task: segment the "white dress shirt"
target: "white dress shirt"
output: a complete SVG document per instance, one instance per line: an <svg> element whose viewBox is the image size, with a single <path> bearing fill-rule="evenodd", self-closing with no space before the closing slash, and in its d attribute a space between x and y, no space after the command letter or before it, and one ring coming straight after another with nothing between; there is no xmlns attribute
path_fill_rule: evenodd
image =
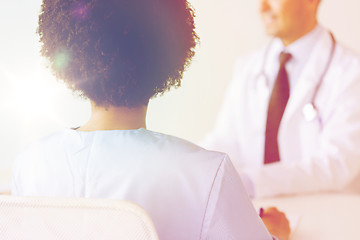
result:
<svg viewBox="0 0 360 240"><path fill-rule="evenodd" d="M286 64L286 69L288 76L290 91L294 88L294 86L301 75L303 70L306 63L309 59L312 51L318 40L321 35L325 31L321 26L317 26L316 28L306 35L287 46L284 46L283 42L278 38L274 38L271 43L271 48L267 57L265 64L264 69L269 81L270 87L272 87L276 79L279 67L279 57L281 52L283 51L291 54L291 58Z"/></svg>

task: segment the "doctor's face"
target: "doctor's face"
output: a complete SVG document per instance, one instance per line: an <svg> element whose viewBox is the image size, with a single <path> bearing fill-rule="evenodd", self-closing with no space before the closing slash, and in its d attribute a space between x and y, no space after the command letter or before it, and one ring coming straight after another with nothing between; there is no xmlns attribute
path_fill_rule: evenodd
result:
<svg viewBox="0 0 360 240"><path fill-rule="evenodd" d="M267 34L275 37L279 37L284 43L286 45L296 40L306 33L307 29L311 28L310 24L316 24L316 11L311 4L314 4L314 1L308 0L261 0L260 11L261 15L265 28Z"/></svg>

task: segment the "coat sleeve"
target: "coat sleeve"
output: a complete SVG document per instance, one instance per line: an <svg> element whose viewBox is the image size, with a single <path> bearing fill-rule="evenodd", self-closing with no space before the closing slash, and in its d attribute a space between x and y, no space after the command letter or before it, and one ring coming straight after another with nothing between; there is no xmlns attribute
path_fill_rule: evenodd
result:
<svg viewBox="0 0 360 240"><path fill-rule="evenodd" d="M243 77L239 76L243 74L244 64L249 57L245 57L238 60L235 65L234 70L233 78L226 90L225 96L213 128L205 137L199 144L205 148L213 150L227 153L231 159L239 159L241 151L237 136L238 128L238 124L237 119L241 116L238 116L239 112L235 110L240 107L239 101L239 97L241 86L244 82L242 81ZM236 168L239 166L235 166Z"/></svg>
<svg viewBox="0 0 360 240"><path fill-rule="evenodd" d="M215 240L220 239L239 239L268 240L272 239L265 226L255 210L247 194L237 173L227 155L226 155L220 166L214 179L209 198L203 222L201 239Z"/></svg>

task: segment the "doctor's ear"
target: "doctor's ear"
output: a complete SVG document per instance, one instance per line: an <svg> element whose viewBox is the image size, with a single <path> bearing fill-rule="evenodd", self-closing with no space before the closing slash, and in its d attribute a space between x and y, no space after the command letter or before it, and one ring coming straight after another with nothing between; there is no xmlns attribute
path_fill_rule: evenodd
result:
<svg viewBox="0 0 360 240"><path fill-rule="evenodd" d="M320 4L321 0L305 0L307 4L307 6L317 12L317 10Z"/></svg>

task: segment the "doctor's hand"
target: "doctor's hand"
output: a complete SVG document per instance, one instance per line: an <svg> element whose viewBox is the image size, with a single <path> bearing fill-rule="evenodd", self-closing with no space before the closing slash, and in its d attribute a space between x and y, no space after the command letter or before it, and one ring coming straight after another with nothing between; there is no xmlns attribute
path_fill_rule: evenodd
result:
<svg viewBox="0 0 360 240"><path fill-rule="evenodd" d="M260 212L260 217L261 217L265 225L270 233L271 234L276 237L280 240L288 240L291 232L289 222L285 214L274 207L269 207L271 208L262 209L264 210Z"/></svg>

